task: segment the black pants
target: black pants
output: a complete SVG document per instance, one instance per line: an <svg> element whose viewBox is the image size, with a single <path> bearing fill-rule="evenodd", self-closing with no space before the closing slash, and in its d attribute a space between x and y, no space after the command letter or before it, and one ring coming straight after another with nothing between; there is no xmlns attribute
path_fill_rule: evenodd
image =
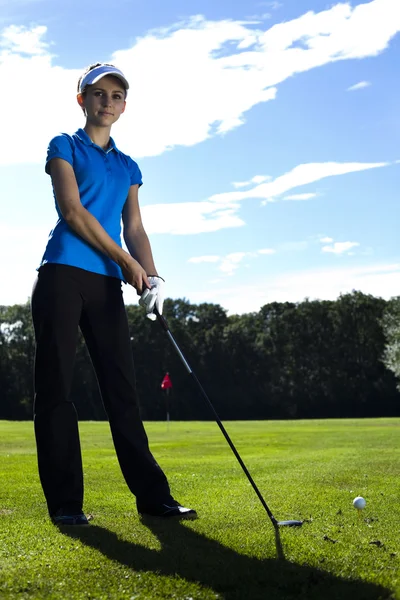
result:
<svg viewBox="0 0 400 600"><path fill-rule="evenodd" d="M96 374L103 402L109 419L111 431L121 470L130 489L140 502L166 501L171 497L166 477L149 450L148 441L138 409L133 360L127 318L122 296L121 283L118 279L93 273L67 265L47 264L40 269L32 294L32 312L36 341L35 372L34 424L37 447L39 472L50 515L60 509L80 512L83 505L83 476L77 414L70 393L79 327L82 331Z"/></svg>

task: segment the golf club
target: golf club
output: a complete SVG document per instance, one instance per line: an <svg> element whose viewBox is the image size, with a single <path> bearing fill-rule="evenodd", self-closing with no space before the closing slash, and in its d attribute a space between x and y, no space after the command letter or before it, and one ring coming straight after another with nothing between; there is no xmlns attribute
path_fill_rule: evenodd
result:
<svg viewBox="0 0 400 600"><path fill-rule="evenodd" d="M192 377L197 385L203 397L207 402L215 417L217 423L220 429L234 454L258 497L262 505L266 511L274 527L280 527L284 526L293 527L298 527L302 525L304 521L296 520L277 521L268 506L255 483L234 445L205 391L197 377L189 365L173 336L168 326L166 319L158 312L157 308L153 308L159 322L167 334L182 362L188 372Z"/></svg>

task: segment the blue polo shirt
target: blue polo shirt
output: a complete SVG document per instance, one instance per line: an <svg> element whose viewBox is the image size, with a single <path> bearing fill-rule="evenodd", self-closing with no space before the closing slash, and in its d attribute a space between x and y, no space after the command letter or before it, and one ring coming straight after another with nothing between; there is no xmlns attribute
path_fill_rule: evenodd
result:
<svg viewBox="0 0 400 600"><path fill-rule="evenodd" d="M128 156L118 150L112 138L110 138L110 146L106 151L94 143L82 128L72 135L62 133L51 140L48 148L45 171L49 174L49 162L54 158L60 158L72 165L78 185L81 203L99 222L115 242L121 247L121 216L131 185L142 184L142 176L138 165ZM47 245L40 266L49 263L58 263L77 267L92 272L123 279L120 267L112 260L92 246L72 230L63 217L54 196L58 219L54 228L50 233Z"/></svg>

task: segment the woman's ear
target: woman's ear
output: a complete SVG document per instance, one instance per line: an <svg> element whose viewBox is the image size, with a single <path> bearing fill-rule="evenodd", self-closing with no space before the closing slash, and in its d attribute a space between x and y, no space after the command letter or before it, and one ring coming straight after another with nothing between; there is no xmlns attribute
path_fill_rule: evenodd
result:
<svg viewBox="0 0 400 600"><path fill-rule="evenodd" d="M80 93L78 93L77 96L77 101L84 113L85 114L86 114L85 105L85 103L83 95Z"/></svg>

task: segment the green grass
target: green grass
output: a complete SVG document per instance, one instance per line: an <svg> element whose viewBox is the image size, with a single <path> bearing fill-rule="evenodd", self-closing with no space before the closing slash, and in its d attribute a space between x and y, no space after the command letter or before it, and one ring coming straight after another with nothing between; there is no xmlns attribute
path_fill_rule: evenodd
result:
<svg viewBox="0 0 400 600"><path fill-rule="evenodd" d="M133 501L119 470L107 423L80 423L85 475L85 511L94 515L90 527L59 530L49 522L37 472L32 423L0 422L0 599L35 598L142 600L164 599L289 600L373 600L400 599L400 483L400 419L282 422L230 422L225 425L263 495L277 519L306 519L302 529L280 529L278 537L259 501L215 423L171 423L168 431L165 423L146 423L152 451L168 475L174 495L183 503L196 508L200 518L193 522L140 522ZM357 494L366 497L367 505L360 518L351 503Z"/></svg>

